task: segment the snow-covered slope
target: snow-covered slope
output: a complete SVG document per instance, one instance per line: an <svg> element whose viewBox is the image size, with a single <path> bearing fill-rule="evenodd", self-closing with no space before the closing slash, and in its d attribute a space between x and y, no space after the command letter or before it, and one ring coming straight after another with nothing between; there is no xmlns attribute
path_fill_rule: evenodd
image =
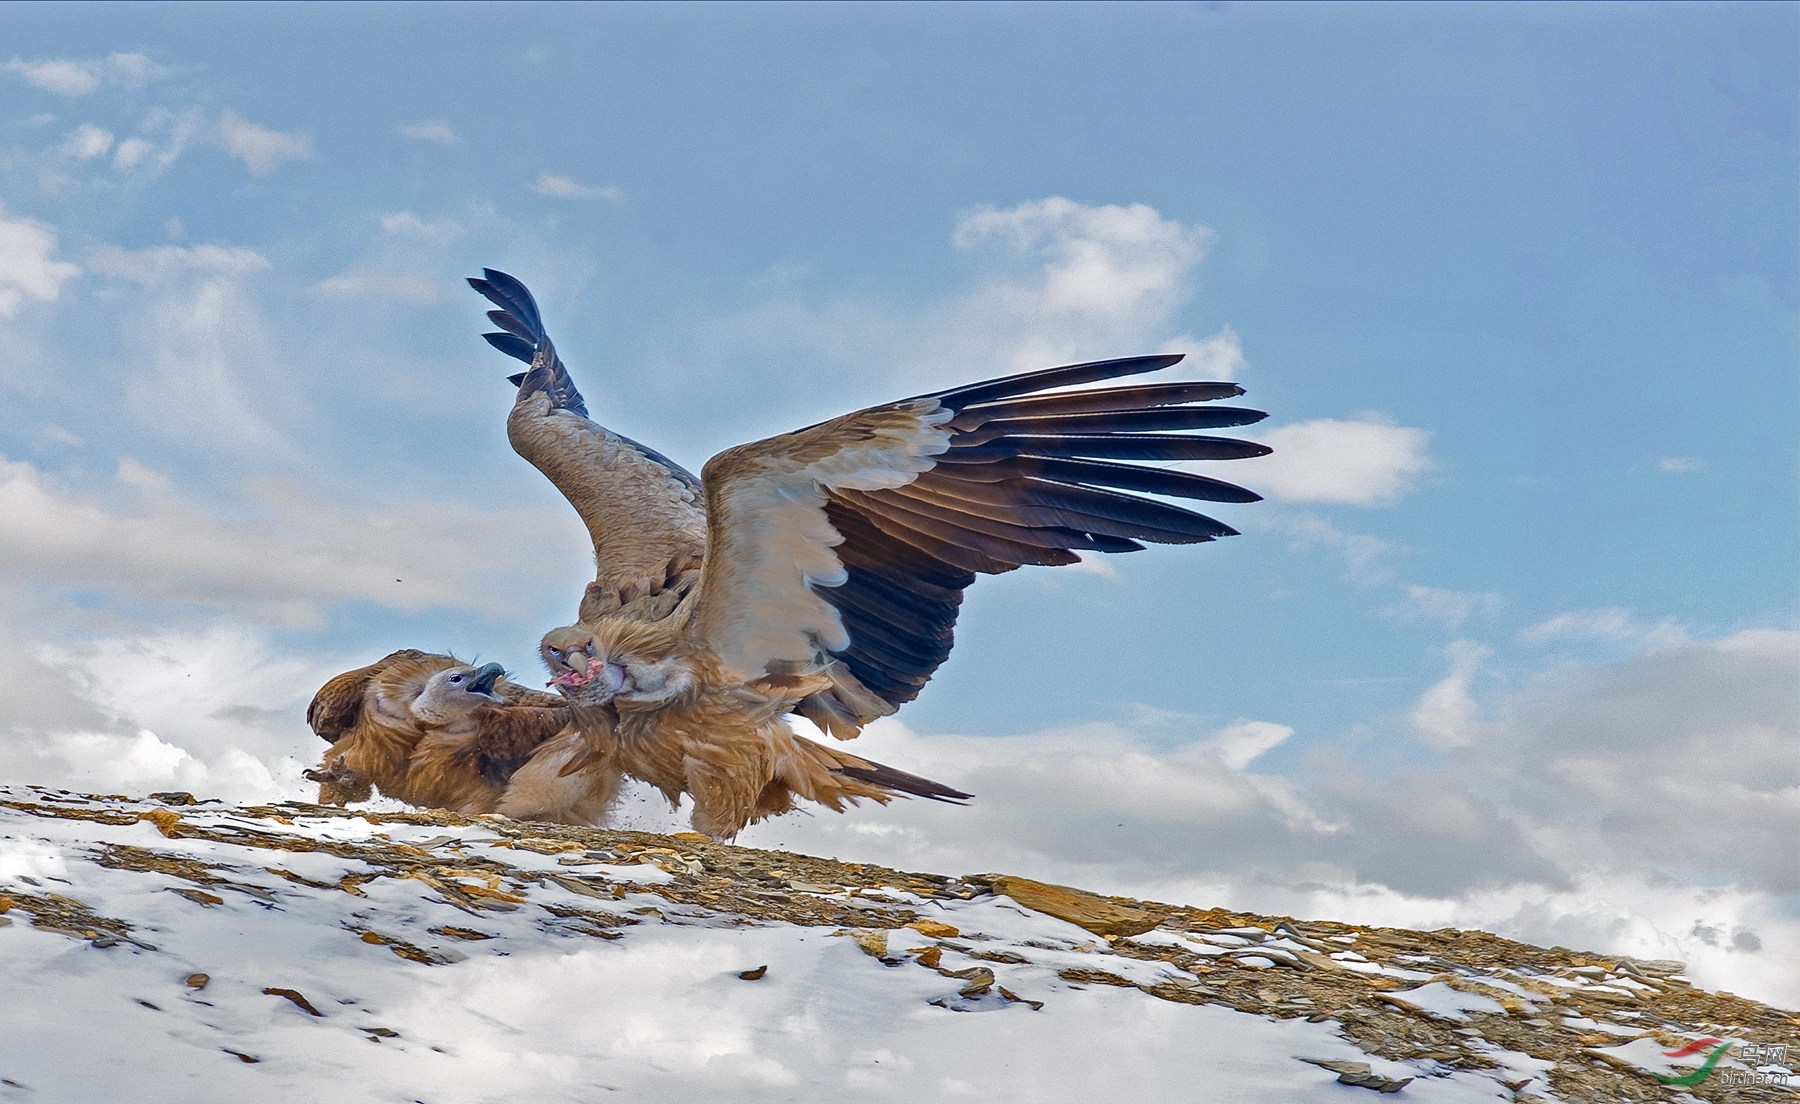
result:
<svg viewBox="0 0 1800 1104"><path fill-rule="evenodd" d="M229 808L173 794L138 800L0 787L0 965L8 982L0 1041L0 1101L500 1101L881 1099L1351 1101L1385 1090L1415 1101L1792 1099L1791 1089L1737 1086L1750 1068L1726 1056L1695 1086L1670 1089L1660 1079L1694 1072L1711 1051L1662 1056L1704 1036L1772 1045L1800 1040L1800 1020L1760 1004L1692 990L1673 963L1637 963L1524 946L1477 933L1364 929L1126 901L994 874L948 878L714 844L698 837L584 830L448 814L359 812L309 805Z"/></svg>

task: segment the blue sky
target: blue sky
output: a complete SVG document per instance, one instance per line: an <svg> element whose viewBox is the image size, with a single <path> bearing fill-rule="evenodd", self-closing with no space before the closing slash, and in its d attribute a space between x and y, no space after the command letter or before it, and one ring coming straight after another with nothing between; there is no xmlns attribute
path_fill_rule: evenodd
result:
<svg viewBox="0 0 1800 1104"><path fill-rule="evenodd" d="M1718 984L1763 985L1800 1004L1800 976L1769 983L1768 959L1800 960L1800 890L1790 849L1800 827L1800 373L1795 367L1800 7L1463 5L189 7L8 5L0 17L0 642L24 688L0 713L10 777L78 788L293 795L315 746L300 713L321 678L397 646L447 647L533 672L536 636L570 619L588 561L575 517L504 441L508 362L480 342L483 303L460 282L485 264L525 279L598 419L697 468L713 451L866 404L1058 360L1187 349L1194 374L1240 378L1277 456L1223 467L1269 501L1219 510L1243 537L984 581L972 590L951 662L870 748L983 795L972 813L911 808L763 828L765 841L933 866L999 866L1126 891L1417 923L1475 923L1527 938L1691 958Z"/></svg>

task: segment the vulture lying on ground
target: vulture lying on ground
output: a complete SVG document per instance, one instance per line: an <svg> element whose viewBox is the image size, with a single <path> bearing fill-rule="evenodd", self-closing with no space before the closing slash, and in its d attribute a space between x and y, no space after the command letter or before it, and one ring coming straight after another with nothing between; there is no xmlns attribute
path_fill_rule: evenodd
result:
<svg viewBox="0 0 1800 1104"><path fill-rule="evenodd" d="M578 824L599 824L617 791L621 776L616 764L590 754L587 740L570 724L571 708L562 699L505 681L500 664L473 667L449 656L402 649L370 665L334 677L314 696L307 718L317 735L331 742L320 767L305 774L320 784L319 801L338 804L368 799L374 786L383 794L413 804L469 813L501 812L515 817ZM580 770L564 771L577 755L583 760Z"/></svg>

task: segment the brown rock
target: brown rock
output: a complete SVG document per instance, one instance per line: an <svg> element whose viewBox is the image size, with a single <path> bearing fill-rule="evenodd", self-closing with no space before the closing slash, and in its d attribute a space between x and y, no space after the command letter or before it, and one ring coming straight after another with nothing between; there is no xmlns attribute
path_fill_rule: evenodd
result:
<svg viewBox="0 0 1800 1104"><path fill-rule="evenodd" d="M288 1000L303 1011L314 1017L322 1017L322 1013L303 995L297 991L290 988L280 987L267 987L262 990L263 994L278 996Z"/></svg>
<svg viewBox="0 0 1800 1104"><path fill-rule="evenodd" d="M1009 897L1024 907L1070 922L1098 935L1115 937L1141 934L1157 926L1163 917L1155 913L1114 903L1106 898L1078 889L1010 875L997 875L988 880L992 891Z"/></svg>
<svg viewBox="0 0 1800 1104"><path fill-rule="evenodd" d="M926 936L934 938L955 938L960 934L958 929L953 926L939 922L926 919L919 919L910 922L904 926Z"/></svg>

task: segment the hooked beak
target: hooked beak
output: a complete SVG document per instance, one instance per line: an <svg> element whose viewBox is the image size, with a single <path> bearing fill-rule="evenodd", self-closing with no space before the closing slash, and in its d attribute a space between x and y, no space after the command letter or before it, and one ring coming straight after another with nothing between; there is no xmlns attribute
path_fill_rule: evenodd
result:
<svg viewBox="0 0 1800 1104"><path fill-rule="evenodd" d="M584 652L574 651L566 657L569 665L585 680L588 673L589 658Z"/></svg>
<svg viewBox="0 0 1800 1104"><path fill-rule="evenodd" d="M468 692L485 697L494 702L501 703L505 700L494 691L495 684L505 673L503 666L497 663L489 663L476 670L467 688Z"/></svg>

